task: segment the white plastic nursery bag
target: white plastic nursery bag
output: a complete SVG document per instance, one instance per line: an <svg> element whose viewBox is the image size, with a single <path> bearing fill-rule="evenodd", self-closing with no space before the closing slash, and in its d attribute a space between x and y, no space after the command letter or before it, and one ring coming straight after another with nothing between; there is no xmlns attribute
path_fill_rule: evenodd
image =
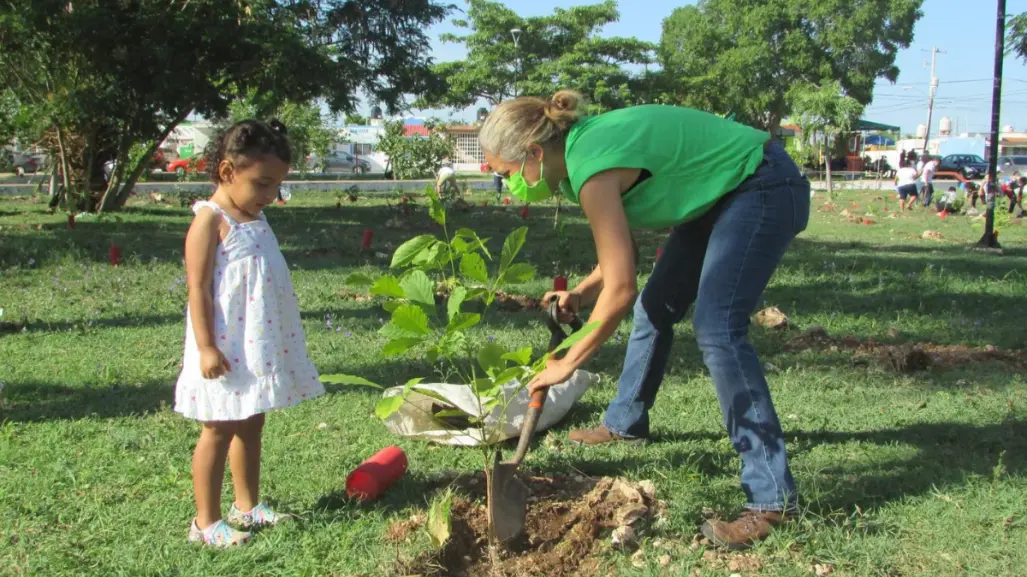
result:
<svg viewBox="0 0 1027 577"><path fill-rule="evenodd" d="M477 425L466 423L467 418L482 418L478 401L469 384L421 383L413 386L405 402L383 422L393 434L449 445L472 446L497 443L519 436L529 400L528 389L515 379L502 386L500 394L507 398L512 396L504 414L502 406L495 407L484 419L491 438L484 440ZM536 432L545 430L561 421L591 386L599 381L598 375L577 369L568 381L549 388L546 401L536 426ZM403 386L386 389L383 397L389 397L403 393ZM444 410L446 417L436 417ZM463 421L463 426L453 424Z"/></svg>

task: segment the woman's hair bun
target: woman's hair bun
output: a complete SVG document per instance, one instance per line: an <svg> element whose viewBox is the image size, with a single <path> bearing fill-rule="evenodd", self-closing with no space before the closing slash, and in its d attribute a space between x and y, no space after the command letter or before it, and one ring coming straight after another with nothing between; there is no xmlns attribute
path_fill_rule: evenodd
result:
<svg viewBox="0 0 1027 577"><path fill-rule="evenodd" d="M272 119L268 122L269 127L276 132L284 136L288 134L288 130L286 126L276 118Z"/></svg>

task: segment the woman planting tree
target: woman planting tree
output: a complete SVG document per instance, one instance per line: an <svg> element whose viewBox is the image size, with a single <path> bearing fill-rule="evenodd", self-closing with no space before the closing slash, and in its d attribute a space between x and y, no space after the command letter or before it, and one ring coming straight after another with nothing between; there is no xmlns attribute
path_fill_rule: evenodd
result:
<svg viewBox="0 0 1027 577"><path fill-rule="evenodd" d="M693 329L719 398L726 428L742 462L741 483L747 498L746 511L734 521L709 520L701 530L720 547L743 548L768 535L796 506L796 490L787 462L784 437L758 357L747 337L750 316L792 239L808 225L811 186L781 146L764 132L701 111L662 105L635 106L590 117L583 116L581 95L561 90L549 100L526 96L501 103L486 119L479 136L488 164L506 178L510 193L528 203L544 200L555 190L581 206L592 228L599 266L573 290L557 293L562 311L569 313L594 304L590 320L601 324L559 360L554 360L529 383L532 391L566 381L612 334L634 304L634 322L615 399L609 406L602 427L570 432L571 441L588 445L645 440L650 434L648 414L665 373L675 326L694 302ZM630 228L661 229L673 227L648 283L639 296Z"/></svg>

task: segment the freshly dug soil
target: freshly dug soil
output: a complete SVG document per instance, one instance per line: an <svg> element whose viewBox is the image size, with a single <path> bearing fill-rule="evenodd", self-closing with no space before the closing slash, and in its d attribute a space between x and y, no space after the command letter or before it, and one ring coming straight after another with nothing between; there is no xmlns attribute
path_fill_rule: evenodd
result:
<svg viewBox="0 0 1027 577"><path fill-rule="evenodd" d="M484 476L456 481L457 494L451 510L451 536L442 549L420 559L402 573L439 577L514 577L543 576L549 577L594 576L599 567L601 554L610 547L610 534L619 526L630 526L641 531L654 516L661 516L665 503L655 500L652 483L637 484L613 478L588 479L581 477L523 477L530 490L524 538L506 550L493 547L489 544ZM387 532L393 540L411 530L420 518L401 522Z"/></svg>
<svg viewBox="0 0 1027 577"><path fill-rule="evenodd" d="M815 350L844 350L853 352L853 362L857 364L873 361L897 372L909 373L928 370L934 368L942 370L969 366L974 363L998 362L1019 370L1027 370L1027 355L1022 351L1002 349L991 345L983 347L970 347L966 345L940 345L931 343L907 344L887 344L878 342L872 338L861 340L853 336L835 337L828 336L819 326L791 339L784 345L788 351Z"/></svg>

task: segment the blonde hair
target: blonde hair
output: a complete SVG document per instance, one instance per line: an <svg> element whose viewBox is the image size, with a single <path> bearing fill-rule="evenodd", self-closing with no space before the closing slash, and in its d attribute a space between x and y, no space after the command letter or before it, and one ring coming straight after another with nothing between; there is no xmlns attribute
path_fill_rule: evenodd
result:
<svg viewBox="0 0 1027 577"><path fill-rule="evenodd" d="M521 97L501 103L488 116L479 133L479 141L483 150L505 160L515 161L524 157L533 143L545 146L563 141L570 129L583 114L584 102L582 95L574 90L560 90L549 100L536 97Z"/></svg>

